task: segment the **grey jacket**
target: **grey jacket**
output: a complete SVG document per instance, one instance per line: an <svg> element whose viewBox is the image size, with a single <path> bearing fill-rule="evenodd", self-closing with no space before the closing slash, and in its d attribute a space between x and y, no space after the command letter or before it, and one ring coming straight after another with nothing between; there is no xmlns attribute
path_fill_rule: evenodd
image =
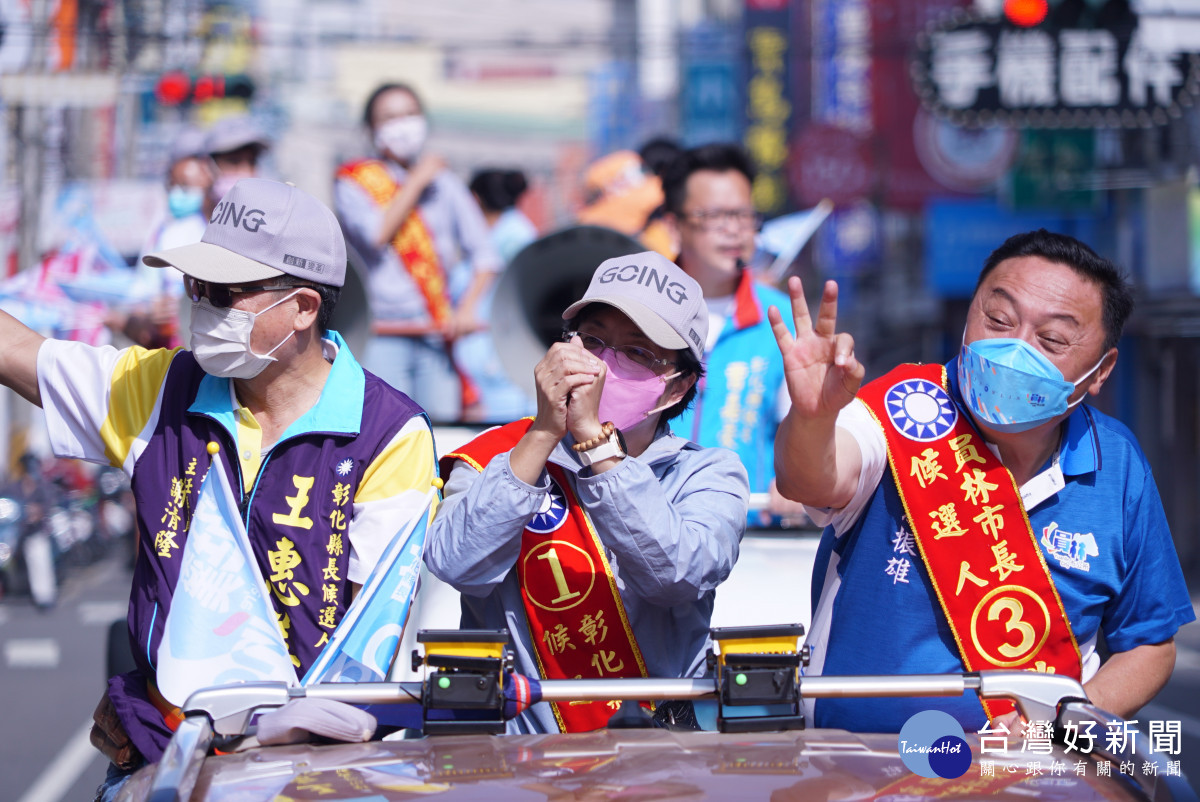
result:
<svg viewBox="0 0 1200 802"><path fill-rule="evenodd" d="M566 439L556 447L549 461L562 467L602 541L628 617L651 677L686 677L702 675L716 587L727 578L737 558L747 516L749 493L747 473L734 452L723 448L704 448L669 433L663 426L648 449L638 457L627 457L616 467L597 476L581 464ZM532 487L511 473L508 452L493 458L482 474L463 461L456 462L445 488L445 497L430 530L424 559L431 572L463 593L461 627L510 630L518 672L539 676L515 567L524 526L539 510L551 486L545 470ZM509 732L558 732L551 706L542 702L509 724Z"/></svg>

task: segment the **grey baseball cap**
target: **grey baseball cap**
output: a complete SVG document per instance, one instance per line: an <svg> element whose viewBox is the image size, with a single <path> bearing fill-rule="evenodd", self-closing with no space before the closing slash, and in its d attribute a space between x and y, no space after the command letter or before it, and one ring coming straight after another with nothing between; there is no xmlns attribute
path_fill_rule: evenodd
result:
<svg viewBox="0 0 1200 802"><path fill-rule="evenodd" d="M285 274L317 283L340 287L344 285L347 257L345 243L341 229L332 211L312 196L288 184L260 178L247 178L237 182L214 208L201 242L143 256L143 262L152 267L173 267L196 279L215 283L234 284L263 280Z"/></svg>
<svg viewBox="0 0 1200 802"><path fill-rule="evenodd" d="M170 163L169 167L184 159L191 158L210 158L206 145L207 136L197 128L187 127L177 133L170 150Z"/></svg>
<svg viewBox="0 0 1200 802"><path fill-rule="evenodd" d="M261 150L270 148L270 141L255 122L248 115L235 115L218 119L207 132L205 146L207 153L213 155L228 153L249 145L255 146Z"/></svg>
<svg viewBox="0 0 1200 802"><path fill-rule="evenodd" d="M690 350L698 360L702 360L708 329L708 311L699 284L675 264L656 252L649 251L607 259L596 270L583 298L569 306L562 314L564 321L573 318L586 306L592 303L605 303L618 309L628 317L658 346L673 350Z"/></svg>

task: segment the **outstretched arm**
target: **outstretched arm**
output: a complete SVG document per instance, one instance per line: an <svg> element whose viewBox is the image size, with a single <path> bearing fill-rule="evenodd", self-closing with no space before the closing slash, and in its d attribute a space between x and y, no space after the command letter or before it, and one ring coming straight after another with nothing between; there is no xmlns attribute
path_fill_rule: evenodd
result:
<svg viewBox="0 0 1200 802"><path fill-rule="evenodd" d="M11 388L31 403L41 406L41 402L37 371L37 355L42 343L46 339L6 313L0 311L0 341L5 345L0 350L0 383Z"/></svg>
<svg viewBox="0 0 1200 802"><path fill-rule="evenodd" d="M775 445L776 487L784 497L815 507L841 508L851 500L857 486L862 463L859 447L851 434L835 427L838 412L853 400L861 384L865 370L855 357L853 337L836 331L838 289L835 281L827 281L824 288L815 325L810 318L800 279L792 276L788 285L796 334L793 338L777 307L770 307L768 314L783 360L791 407L781 424Z"/></svg>

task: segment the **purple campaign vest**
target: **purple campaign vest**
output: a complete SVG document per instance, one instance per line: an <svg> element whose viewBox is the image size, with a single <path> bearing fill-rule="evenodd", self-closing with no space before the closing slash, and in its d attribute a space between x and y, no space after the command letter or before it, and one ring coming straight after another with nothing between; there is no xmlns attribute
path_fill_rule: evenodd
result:
<svg viewBox="0 0 1200 802"><path fill-rule="evenodd" d="M354 497L366 469L405 424L423 411L410 399L370 373L365 373L364 410L359 434L309 432L281 441L265 456L251 494L241 494L240 507L259 567L272 592L268 594L284 627L287 646L302 677L343 616L350 599L346 575L350 551L348 528L354 513ZM244 487L232 437L222 424L206 415L188 411L205 375L190 352L180 351L166 376L160 415L149 444L134 466L132 488L136 503L139 539L128 618L137 665L142 678L154 678L158 649L179 570L188 528L209 459L207 443L219 443L231 486L237 491ZM109 683L110 695L132 740L147 759L156 762L170 734L138 678L122 675Z"/></svg>

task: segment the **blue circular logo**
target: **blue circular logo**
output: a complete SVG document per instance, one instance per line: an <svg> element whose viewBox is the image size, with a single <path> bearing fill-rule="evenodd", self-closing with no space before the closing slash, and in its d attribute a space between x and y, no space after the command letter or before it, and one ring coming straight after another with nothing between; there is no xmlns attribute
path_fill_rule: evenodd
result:
<svg viewBox="0 0 1200 802"><path fill-rule="evenodd" d="M890 388L885 395L886 407L891 424L903 436L914 441L925 442L936 440L946 435L953 427L957 419L957 410L947 393L938 385L922 379L916 379L898 383Z"/></svg>
<svg viewBox="0 0 1200 802"><path fill-rule="evenodd" d="M543 498L539 509L526 524L526 528L532 532L539 534L548 534L560 528L566 520L568 512L564 493L555 480L550 476L550 488Z"/></svg>
<svg viewBox="0 0 1200 802"><path fill-rule="evenodd" d="M901 729L898 738L898 751L904 765L917 775L928 778L956 779L966 773L973 759L971 749L963 737L963 729L956 719L945 711L928 710L917 713L910 717Z"/></svg>

